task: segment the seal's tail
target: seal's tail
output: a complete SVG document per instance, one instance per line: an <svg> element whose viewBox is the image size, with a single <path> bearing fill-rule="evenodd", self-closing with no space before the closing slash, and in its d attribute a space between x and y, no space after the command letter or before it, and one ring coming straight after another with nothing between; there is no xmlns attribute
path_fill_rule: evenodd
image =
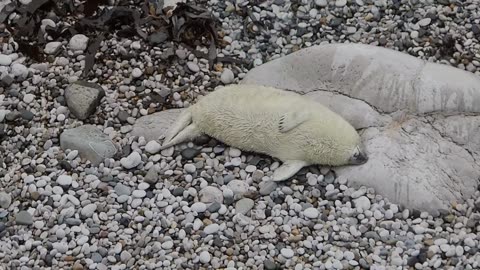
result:
<svg viewBox="0 0 480 270"><path fill-rule="evenodd" d="M168 129L166 133L165 138L160 149L161 150L168 148L175 145L186 141L194 138L202 134L198 129L195 124L192 123L192 119L191 110L185 109L180 115L174 124Z"/></svg>

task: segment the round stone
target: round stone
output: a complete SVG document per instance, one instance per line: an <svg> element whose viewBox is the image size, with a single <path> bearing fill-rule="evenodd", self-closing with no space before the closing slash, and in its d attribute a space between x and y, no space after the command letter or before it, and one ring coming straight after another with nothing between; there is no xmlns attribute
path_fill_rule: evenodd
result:
<svg viewBox="0 0 480 270"><path fill-rule="evenodd" d="M428 26L431 22L431 18L423 18L425 19L420 19L422 20L418 21L418 25L422 26L423 27Z"/></svg>
<svg viewBox="0 0 480 270"><path fill-rule="evenodd" d="M235 211L236 213L247 214L254 206L254 201L251 199L247 198L243 198L236 203L235 207Z"/></svg>
<svg viewBox="0 0 480 270"><path fill-rule="evenodd" d="M144 190L135 190L132 192L132 196L138 198L142 198L146 196L146 191Z"/></svg>
<svg viewBox="0 0 480 270"><path fill-rule="evenodd" d="M326 7L328 4L327 0L315 0L315 4L320 7Z"/></svg>
<svg viewBox="0 0 480 270"><path fill-rule="evenodd" d="M199 258L200 262L205 263L205 264L210 262L211 258L211 256L209 252L207 251L202 251L199 256Z"/></svg>
<svg viewBox="0 0 480 270"><path fill-rule="evenodd" d="M59 175L56 181L59 185L66 186L68 186L72 184L73 180L71 176L67 175Z"/></svg>
<svg viewBox="0 0 480 270"><path fill-rule="evenodd" d="M315 208L311 207L304 210L304 216L308 217L306 218L314 219L318 217L319 215L319 211Z"/></svg>
<svg viewBox="0 0 480 270"><path fill-rule="evenodd" d="M277 184L275 181L267 181L265 182L261 182L259 185L260 189L259 190L260 195L264 195L262 196L268 195L276 189L278 185Z"/></svg>
<svg viewBox="0 0 480 270"><path fill-rule="evenodd" d="M293 257L294 255L294 251L292 249L288 248L282 248L281 251L281 255L286 258L289 259Z"/></svg>
<svg viewBox="0 0 480 270"><path fill-rule="evenodd" d="M360 197L354 200L355 207L358 208L363 209L361 210L365 211L371 208L371 203L370 201L367 197L363 196Z"/></svg>
<svg viewBox="0 0 480 270"><path fill-rule="evenodd" d="M227 186L234 194L235 195L241 195L245 194L248 190L248 185L245 181L239 180L231 180L227 185Z"/></svg>
<svg viewBox="0 0 480 270"><path fill-rule="evenodd" d="M184 167L184 169L187 173L192 174L196 172L196 168L194 164L192 164L188 163L190 164L185 164Z"/></svg>
<svg viewBox="0 0 480 270"><path fill-rule="evenodd" d="M131 169L136 167L142 163L142 159L140 154L138 152L134 151L128 156L121 159L120 162L123 167L127 169Z"/></svg>
<svg viewBox="0 0 480 270"><path fill-rule="evenodd" d="M205 230L203 230L205 234L210 235L208 234L213 234L217 233L220 229L220 226L217 224L213 223L208 225L203 229Z"/></svg>
<svg viewBox="0 0 480 270"><path fill-rule="evenodd" d="M138 68L134 68L132 71L132 77L137 78L141 77L143 74L143 72Z"/></svg>
<svg viewBox="0 0 480 270"><path fill-rule="evenodd" d="M22 64L18 63L15 63L11 65L11 73L15 76L13 77L27 78L29 72L26 66Z"/></svg>
<svg viewBox="0 0 480 270"><path fill-rule="evenodd" d="M131 192L130 188L126 186L121 183L117 183L115 186L114 190L117 195L120 196L125 195L129 196L131 193Z"/></svg>
<svg viewBox="0 0 480 270"><path fill-rule="evenodd" d="M338 7L343 7L347 4L347 0L336 0L335 5Z"/></svg>
<svg viewBox="0 0 480 270"><path fill-rule="evenodd" d="M234 80L234 74L230 69L226 68L222 71L221 78L222 83L227 84L229 84L233 82Z"/></svg>
<svg viewBox="0 0 480 270"><path fill-rule="evenodd" d="M190 70L195 73L200 71L200 69L198 65L199 64L197 64L193 62L187 62L187 66L189 69Z"/></svg>
<svg viewBox="0 0 480 270"><path fill-rule="evenodd" d="M248 165L245 169L246 172L248 173L252 173L257 170L256 166L252 165Z"/></svg>
<svg viewBox="0 0 480 270"><path fill-rule="evenodd" d="M88 42L89 38L86 36L82 34L77 34L72 37L69 42L69 48L73 51L84 51L87 47Z"/></svg>
<svg viewBox="0 0 480 270"><path fill-rule="evenodd" d="M93 214L97 209L97 205L92 203L90 204L88 204L82 208L81 213L83 216L87 217L91 217Z"/></svg>
<svg viewBox="0 0 480 270"><path fill-rule="evenodd" d="M12 62L12 60L8 55L0 54L0 65L3 66L9 66Z"/></svg>
<svg viewBox="0 0 480 270"><path fill-rule="evenodd" d="M25 94L23 98L23 101L28 104L32 103L34 101L35 97L35 95L31 94Z"/></svg>
<svg viewBox="0 0 480 270"><path fill-rule="evenodd" d="M223 194L221 190L215 187L211 186L208 186L199 191L199 200L204 203L210 203L214 202L223 203Z"/></svg>
<svg viewBox="0 0 480 270"><path fill-rule="evenodd" d="M230 148L228 154L229 152L229 156L233 158L238 157L242 156L241 155L241 150L234 148Z"/></svg>
<svg viewBox="0 0 480 270"><path fill-rule="evenodd" d="M129 252L124 250L124 251L121 252L120 257L122 262L126 262L132 258L132 256Z"/></svg>
<svg viewBox="0 0 480 270"><path fill-rule="evenodd" d="M10 194L4 192L0 192L0 208L7 209L8 209L11 204L12 201L11 196Z"/></svg>
<svg viewBox="0 0 480 270"><path fill-rule="evenodd" d="M159 152L161 147L161 146L157 141L151 140L153 141L150 141L146 144L145 149L147 152L151 154L155 154Z"/></svg>
<svg viewBox="0 0 480 270"><path fill-rule="evenodd" d="M191 210L198 213L200 213L205 212L207 208L206 204L202 202L197 202L193 204L192 203Z"/></svg>

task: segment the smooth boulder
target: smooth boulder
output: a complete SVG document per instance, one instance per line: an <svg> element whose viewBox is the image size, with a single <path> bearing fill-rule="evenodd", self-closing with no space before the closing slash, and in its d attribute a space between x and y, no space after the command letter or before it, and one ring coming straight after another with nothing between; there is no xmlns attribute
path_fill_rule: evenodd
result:
<svg viewBox="0 0 480 270"><path fill-rule="evenodd" d="M89 160L95 166L103 162L105 158L111 158L117 153L117 149L113 143L106 134L105 134L99 129L93 125L85 125L66 130L60 135L60 145L63 150L69 149L74 150L78 150L80 156L85 159Z"/></svg>
<svg viewBox="0 0 480 270"><path fill-rule="evenodd" d="M474 74L446 65L427 62L404 53L384 48L360 44L330 44L311 47L261 65L249 71L241 83L271 86L303 94L327 106L341 115L359 129L370 160L362 166L346 166L334 168L338 176L346 177L351 185L371 187L390 201L411 208L429 212L434 215L447 211L456 203L461 203L472 196L477 188L480 170L480 78Z"/></svg>

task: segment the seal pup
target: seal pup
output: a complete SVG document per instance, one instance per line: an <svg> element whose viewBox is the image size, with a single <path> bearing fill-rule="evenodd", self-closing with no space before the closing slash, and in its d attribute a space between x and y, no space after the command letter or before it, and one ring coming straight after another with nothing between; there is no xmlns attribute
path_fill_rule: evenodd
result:
<svg viewBox="0 0 480 270"><path fill-rule="evenodd" d="M236 84L220 88L199 99L197 103L184 110L173 125L167 130L161 149L165 149L180 143L192 140L196 137L205 134L233 147L246 151L261 153L277 158L284 163L273 172L273 181L283 181L293 176L303 167L316 164L334 166L364 164L368 159L358 134L354 127L339 115L321 104L306 98L296 93L265 86L241 84Z"/></svg>

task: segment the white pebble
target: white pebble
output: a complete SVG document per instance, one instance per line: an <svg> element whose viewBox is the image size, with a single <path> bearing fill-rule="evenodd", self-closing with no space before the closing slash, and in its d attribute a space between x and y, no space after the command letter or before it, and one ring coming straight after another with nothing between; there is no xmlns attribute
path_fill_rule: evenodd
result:
<svg viewBox="0 0 480 270"><path fill-rule="evenodd" d="M294 255L294 251L292 249L288 248L282 248L281 251L282 256L288 259L293 257Z"/></svg>
<svg viewBox="0 0 480 270"><path fill-rule="evenodd" d="M157 141L153 140L151 141L150 141L145 145L145 149L148 153L153 154L159 153L161 146Z"/></svg>
<svg viewBox="0 0 480 270"><path fill-rule="evenodd" d="M135 167L141 164L142 161L141 156L139 153L134 151L128 156L121 159L120 162L123 167L127 169L130 169Z"/></svg>
<svg viewBox="0 0 480 270"><path fill-rule="evenodd" d="M59 185L66 186L71 185L73 181L72 177L68 175L62 175L58 176L58 177L56 181Z"/></svg>
<svg viewBox="0 0 480 270"><path fill-rule="evenodd" d="M307 218L313 219L317 218L319 215L319 211L315 208L311 207L304 210L304 216L309 217Z"/></svg>
<svg viewBox="0 0 480 270"><path fill-rule="evenodd" d="M199 256L199 258L200 262L205 263L209 263L211 259L211 255L210 254L208 251L202 251Z"/></svg>
<svg viewBox="0 0 480 270"><path fill-rule="evenodd" d="M92 203L87 205L82 208L81 213L82 215L87 217L91 217L96 210L97 209L97 205Z"/></svg>
<svg viewBox="0 0 480 270"><path fill-rule="evenodd" d="M132 71L132 73L131 73L134 78L138 78L142 76L143 72L138 68L134 68Z"/></svg>
<svg viewBox="0 0 480 270"><path fill-rule="evenodd" d="M197 202L193 204L192 203L191 210L198 213L200 213L205 212L207 208L206 204L202 202Z"/></svg>
<svg viewBox="0 0 480 270"><path fill-rule="evenodd" d="M144 190L135 190L132 192L132 196L138 198L142 198L146 196L146 191Z"/></svg>
<svg viewBox="0 0 480 270"><path fill-rule="evenodd" d="M69 42L69 48L73 51L84 51L87 47L88 42L89 38L86 36L82 34L77 34L72 37Z"/></svg>
<svg viewBox="0 0 480 270"><path fill-rule="evenodd" d="M222 71L221 78L222 83L227 84L229 84L233 82L234 80L234 74L230 69L226 68Z"/></svg>
<svg viewBox="0 0 480 270"><path fill-rule="evenodd" d="M195 165L191 164L186 164L184 165L184 169L187 173L191 174L196 172L196 169Z"/></svg>
<svg viewBox="0 0 480 270"><path fill-rule="evenodd" d="M220 226L217 224L213 223L205 227L203 231L204 231L204 233L208 235L211 234L217 233L220 230Z"/></svg>
<svg viewBox="0 0 480 270"><path fill-rule="evenodd" d="M0 54L0 65L5 66L9 66L11 64L12 60L8 55Z"/></svg>
<svg viewBox="0 0 480 270"><path fill-rule="evenodd" d="M28 104L29 104L34 101L35 97L35 95L31 94L25 94L23 98L23 101Z"/></svg>

